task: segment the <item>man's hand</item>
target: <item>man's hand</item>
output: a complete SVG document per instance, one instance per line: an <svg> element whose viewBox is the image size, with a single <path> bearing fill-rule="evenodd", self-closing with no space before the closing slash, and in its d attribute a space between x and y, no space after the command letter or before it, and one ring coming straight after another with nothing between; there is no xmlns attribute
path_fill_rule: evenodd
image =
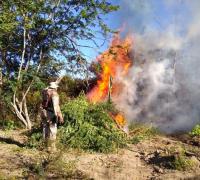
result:
<svg viewBox="0 0 200 180"><path fill-rule="evenodd" d="M61 124L65 123L64 122L64 118L63 120L62 114L59 113L57 116L58 118L58 122Z"/></svg>
<svg viewBox="0 0 200 180"><path fill-rule="evenodd" d="M65 123L64 122L63 118L59 118L59 123L61 124Z"/></svg>

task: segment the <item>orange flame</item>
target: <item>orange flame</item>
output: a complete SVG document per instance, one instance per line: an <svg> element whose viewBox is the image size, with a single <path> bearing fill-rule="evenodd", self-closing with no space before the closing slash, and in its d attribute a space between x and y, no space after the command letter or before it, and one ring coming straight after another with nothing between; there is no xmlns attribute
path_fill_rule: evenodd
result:
<svg viewBox="0 0 200 180"><path fill-rule="evenodd" d="M97 85L89 92L87 96L90 101L95 102L103 101L108 97L109 89L109 84L112 78L112 85L113 89L111 93L113 95L115 95L115 91L114 93L113 90L117 89L117 86L120 87L118 82L116 81L117 76L124 76L127 74L130 67L132 63L130 56L131 48L132 50L133 41L132 37L128 37L123 40L120 39L119 35L115 36L110 45L109 49L104 52L98 57L97 56L97 60L101 67L101 72L99 80L97 81Z"/></svg>
<svg viewBox="0 0 200 180"><path fill-rule="evenodd" d="M109 96L109 92L111 96L115 96L119 93L122 87L121 83L117 81L117 78L121 76L125 76L128 72L129 69L132 64L132 61L130 56L133 45L133 38L129 36L124 39L125 40L120 39L119 35L116 35L113 39L109 48L109 49L104 52L98 57L97 58L98 63L101 67L101 71L99 77L99 81L98 79L97 84L87 95L88 99L94 103L99 102L106 100ZM126 121L123 115L119 113L118 115L113 116L118 125L119 125L123 128L126 123Z"/></svg>
<svg viewBox="0 0 200 180"><path fill-rule="evenodd" d="M120 127L124 127L126 123L126 119L124 117L120 112L119 114L117 114L114 118L117 123Z"/></svg>

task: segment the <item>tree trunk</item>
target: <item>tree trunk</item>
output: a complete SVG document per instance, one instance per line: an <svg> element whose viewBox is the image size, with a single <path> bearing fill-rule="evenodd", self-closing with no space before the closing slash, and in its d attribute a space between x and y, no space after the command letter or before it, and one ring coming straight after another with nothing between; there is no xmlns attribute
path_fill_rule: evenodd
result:
<svg viewBox="0 0 200 180"><path fill-rule="evenodd" d="M2 66L0 66L0 86L4 85L3 84L3 79L2 70Z"/></svg>
<svg viewBox="0 0 200 180"><path fill-rule="evenodd" d="M4 85L3 84L3 58L5 58L5 53L2 49L1 53L0 66L0 86Z"/></svg>
<svg viewBox="0 0 200 180"><path fill-rule="evenodd" d="M27 128L30 129L32 128L32 124L30 120L27 107L26 99L25 97L24 104L24 109L25 117L27 124Z"/></svg>
<svg viewBox="0 0 200 180"><path fill-rule="evenodd" d="M32 124L29 117L27 106L26 101L24 101L22 105L24 107L22 108L20 103L15 99L16 100L12 99L14 100L12 101L16 101L12 103L11 104L14 110L13 111L21 122L24 124L27 129L31 129L32 128Z"/></svg>

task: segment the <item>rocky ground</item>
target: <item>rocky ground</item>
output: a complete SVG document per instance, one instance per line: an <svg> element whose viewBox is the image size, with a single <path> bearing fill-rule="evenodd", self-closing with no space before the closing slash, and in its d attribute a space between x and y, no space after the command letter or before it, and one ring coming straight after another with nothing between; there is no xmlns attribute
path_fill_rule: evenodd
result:
<svg viewBox="0 0 200 180"><path fill-rule="evenodd" d="M0 131L0 179L80 179L113 180L111 179L123 180L164 179L162 180L171 179L200 179L200 157L199 138L192 139L186 135L172 136L157 135L148 140L144 140L136 144L130 144L126 149L121 149L117 152L112 154L88 153L79 150L67 149L63 149L55 153L48 153L44 150L38 151L40 150L25 148L24 143L27 139L27 138L22 131Z"/></svg>

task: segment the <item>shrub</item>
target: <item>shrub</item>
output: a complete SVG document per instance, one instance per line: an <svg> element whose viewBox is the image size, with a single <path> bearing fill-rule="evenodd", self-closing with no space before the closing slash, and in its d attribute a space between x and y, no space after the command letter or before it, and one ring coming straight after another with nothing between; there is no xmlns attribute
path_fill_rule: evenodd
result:
<svg viewBox="0 0 200 180"><path fill-rule="evenodd" d="M184 147L178 146L172 146L174 147L170 147L165 153L166 153L167 157L172 157L170 158L166 158L168 159L168 163L166 159L165 161L165 164L168 164L170 169L179 170L181 171L190 170L194 168L196 163L192 158L192 157L186 155L186 149Z"/></svg>
<svg viewBox="0 0 200 180"><path fill-rule="evenodd" d="M44 147L44 142L42 136L42 131L39 127L39 129L34 129L29 136L30 136L28 141L26 145L28 146L26 147L33 148L42 148L43 145Z"/></svg>
<svg viewBox="0 0 200 180"><path fill-rule="evenodd" d="M199 124L195 126L189 134L192 136L200 136L200 125Z"/></svg>
<svg viewBox="0 0 200 180"><path fill-rule="evenodd" d="M194 162L184 155L182 154L180 155L176 155L174 161L172 163L172 168L178 170L182 171L181 170L185 171L183 170L188 170L192 168L194 166Z"/></svg>
<svg viewBox="0 0 200 180"><path fill-rule="evenodd" d="M20 126L18 124L11 120L3 120L5 121L0 121L0 124L4 130L13 130L17 128L17 126Z"/></svg>
<svg viewBox="0 0 200 180"><path fill-rule="evenodd" d="M126 138L124 133L118 129L115 123L109 114L110 111L114 111L112 104L106 103L99 103L95 104L89 103L83 95L82 95L77 98L73 100L66 102L62 109L64 115L65 123L59 130L59 135L61 143L69 147L78 148L86 150L90 150L100 152L111 152L117 149L117 148L125 146L126 142Z"/></svg>

